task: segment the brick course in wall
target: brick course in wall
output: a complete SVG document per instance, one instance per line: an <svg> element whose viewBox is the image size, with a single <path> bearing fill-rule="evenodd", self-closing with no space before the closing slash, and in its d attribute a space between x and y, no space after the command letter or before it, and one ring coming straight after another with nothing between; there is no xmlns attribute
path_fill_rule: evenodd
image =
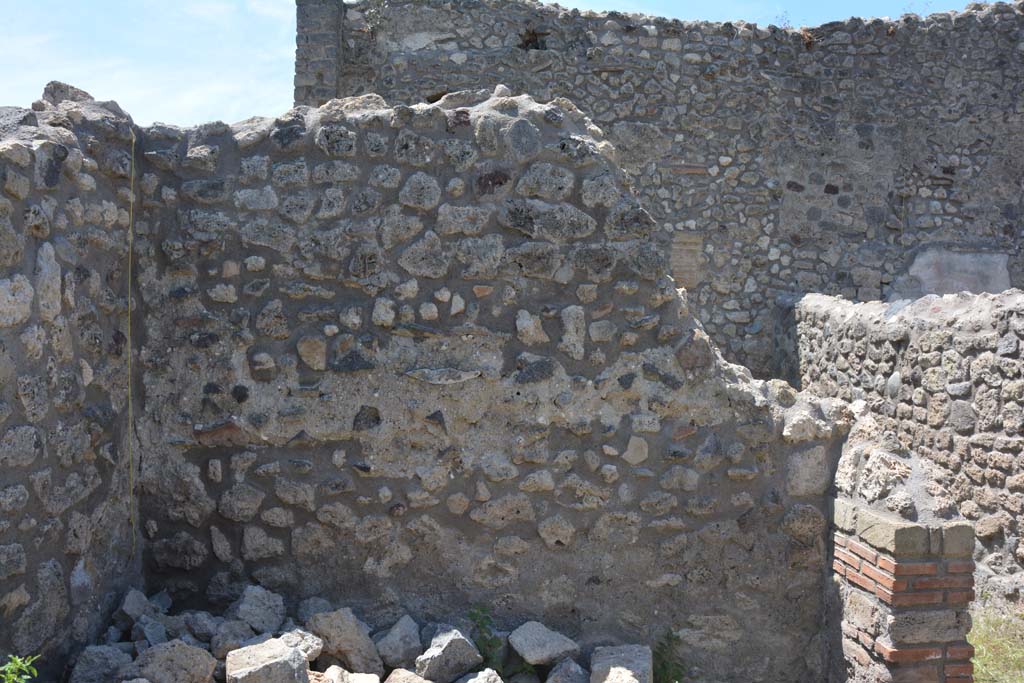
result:
<svg viewBox="0 0 1024 683"><path fill-rule="evenodd" d="M835 518L837 527L832 536L833 571L843 596L842 651L848 669L862 674L885 669L893 682L910 681L917 683L971 683L973 647L965 639L971 623L966 610L974 597L974 563L970 558L974 537L973 527L966 522L947 522L930 526L909 523L849 501L838 500Z"/></svg>
<svg viewBox="0 0 1024 683"><path fill-rule="evenodd" d="M974 598L973 560L931 561L899 561L879 553L851 537L836 532L833 537L834 551L833 571L848 581L875 595L884 602L895 607L903 607L927 605L951 605L961 607L970 603Z"/></svg>

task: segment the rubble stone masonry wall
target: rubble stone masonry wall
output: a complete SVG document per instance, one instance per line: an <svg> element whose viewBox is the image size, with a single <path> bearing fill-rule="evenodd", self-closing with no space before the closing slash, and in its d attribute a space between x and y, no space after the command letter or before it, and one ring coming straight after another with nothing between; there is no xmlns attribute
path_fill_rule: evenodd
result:
<svg viewBox="0 0 1024 683"><path fill-rule="evenodd" d="M864 301L931 293L999 291L1024 284L1024 263L1020 250L1024 202L1020 179L1024 176L1024 15L1021 3L970 6L966 12L887 20L855 19L799 30L731 23L682 22L635 15L582 13L522 0L373 0L343 4L335 0L299 0L295 101L316 105L333 97L375 92L396 103L428 102L454 90L504 85L544 100L563 95L577 104L620 149L622 163L671 246L672 274L690 293L691 306L728 359L748 365L757 377L771 374L773 302L780 293L819 292Z"/></svg>
<svg viewBox="0 0 1024 683"><path fill-rule="evenodd" d="M591 647L610 638L654 643L670 631L679 637L680 656L701 680L820 680L825 668L824 587L829 565L827 492L850 417L841 402L799 397L784 383L755 380L743 369L724 362L667 274L665 238L629 187L601 133L566 99L543 104L499 90L451 95L432 105L390 107L377 96L332 101L319 109L300 107L282 117L184 130L163 126L146 129L136 255L147 329L141 358L146 410L137 427L147 447L141 473L147 580L185 603L228 604L252 581L297 600L318 595L354 606L374 626L389 624L404 612L427 621L453 618L479 602L491 606L499 623L539 617Z"/></svg>
<svg viewBox="0 0 1024 683"><path fill-rule="evenodd" d="M376 631L408 613L421 625L456 619L485 604L501 628L535 618L574 638L586 653L609 643L671 643L693 681L969 682L968 605L975 592L1017 599L1022 585L1024 292L927 297L912 303L853 303L951 290L998 291L1022 282L1024 4L997 4L924 19L852 20L800 31L568 11L525 0L298 0L296 107L282 116L185 128L161 124L137 129L121 109L64 84L51 83L31 109L0 107L0 653L44 654L50 681L91 641L129 585L166 593L153 603L226 610L254 583L280 594L290 610L313 596L351 607Z"/></svg>
<svg viewBox="0 0 1024 683"><path fill-rule="evenodd" d="M820 295L806 295L795 305L786 348L791 348L789 373L807 392L862 402L891 438L887 452L876 458L877 484L869 488L869 501L887 501L891 510L912 518L918 513L906 505L907 496L892 496L894 485L917 481L934 500L934 508L941 517L959 513L976 524L979 593L1014 599L1021 597L1024 559L1020 522L1024 505L1024 465L1022 459L1022 370L1020 336L1024 329L1024 292L1014 289L1000 294L931 296L912 302L858 304ZM928 466L922 476L912 475L891 453L901 450L916 454Z"/></svg>
<svg viewBox="0 0 1024 683"><path fill-rule="evenodd" d="M183 129L165 125L136 130L120 108L54 82L32 109L2 110L0 249L0 482L0 649L44 656L43 680L53 680L98 633L127 587L142 584L184 606L228 606L252 582L279 592L294 606L309 596L345 602L378 627L408 612L423 622L457 619L476 604L488 604L500 626L542 617L590 648L611 642L657 642L671 633L690 674L706 680L822 680L841 624L826 615L831 550L829 493L852 414L844 402L796 394L784 381L762 381L724 361L668 275L666 240L636 196L602 133L567 99L541 104L503 89L446 96L435 105L391 107L375 96L333 101L318 109L300 107L280 117ZM133 449L126 442L129 383L134 382ZM135 289L134 331L129 334L128 300Z"/></svg>
<svg viewBox="0 0 1024 683"><path fill-rule="evenodd" d="M128 518L132 504L126 429L129 285L126 271L131 194L131 121L116 105L75 100L80 92L65 87L48 89L49 109L42 111L0 107L0 653L49 654L44 667L58 666L79 645L94 639L129 582L139 581L138 563L132 559L133 530Z"/></svg>

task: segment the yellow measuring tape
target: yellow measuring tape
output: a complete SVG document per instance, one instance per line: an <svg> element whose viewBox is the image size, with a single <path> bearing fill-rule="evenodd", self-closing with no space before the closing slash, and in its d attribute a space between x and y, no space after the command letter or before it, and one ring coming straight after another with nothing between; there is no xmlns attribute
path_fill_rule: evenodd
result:
<svg viewBox="0 0 1024 683"><path fill-rule="evenodd" d="M135 159L136 137L134 128L130 127L131 139L129 218L129 223L127 236L128 250L127 285L128 289L127 330L126 336L128 353L127 360L127 397L128 443L127 447L129 462L128 491L129 514L131 530L131 559L135 558L137 538L137 522L134 504L134 418L132 394L132 359L134 347L132 341L132 301L134 218L135 192Z"/></svg>

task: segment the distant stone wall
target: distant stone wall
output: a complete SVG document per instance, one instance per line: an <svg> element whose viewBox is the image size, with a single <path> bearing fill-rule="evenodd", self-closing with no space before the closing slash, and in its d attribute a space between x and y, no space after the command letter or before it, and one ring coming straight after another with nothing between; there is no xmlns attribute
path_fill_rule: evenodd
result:
<svg viewBox="0 0 1024 683"><path fill-rule="evenodd" d="M324 2L320 0L296 0L297 12L297 34L295 78L295 98L297 102L320 104L336 96L341 37L338 33L342 30L343 4L339 2Z"/></svg>
<svg viewBox="0 0 1024 683"><path fill-rule="evenodd" d="M0 653L43 654L44 679L59 672L65 658L79 646L94 639L126 586L139 577L131 552L129 469L126 435L128 296L127 266L131 160L130 119L115 105L96 104L67 86L47 89L50 106L46 110L0 109L0 477Z"/></svg>
<svg viewBox="0 0 1024 683"><path fill-rule="evenodd" d="M955 13L888 21L855 19L802 30L676 21L616 13L595 14L564 10L525 0L373 0L347 5L334 0L300 0L295 103L317 105L330 98L376 92L395 104L431 100L451 91L502 84L544 100L563 95L576 103L619 147L622 164L671 245L673 276L690 290L691 306L728 359L748 365L756 376L768 376L773 352L771 333L775 298L781 293L819 292L864 301L960 291L995 291L1024 284L1020 238L1024 216L1024 142L1019 133L1024 123L1024 5L997 3Z"/></svg>
<svg viewBox="0 0 1024 683"><path fill-rule="evenodd" d="M901 449L914 453L929 465L921 475L913 475L889 454L875 460L878 469L872 499L887 503L892 511L914 517L918 512L907 505L908 496L891 495L894 483L915 482L920 494L933 496L936 513L946 517L959 514L975 522L979 543L976 554L981 591L1016 599L1021 596L1024 561L1021 520L1024 513L1024 418L1024 378L1020 344L1024 328L1024 292L1011 290L999 295L955 295L923 298L914 302L855 304L831 297L808 294L794 306L790 341L784 345L793 350L791 367L804 391L851 401L863 400L888 436L890 452Z"/></svg>
<svg viewBox="0 0 1024 683"><path fill-rule="evenodd" d="M433 106L389 107L376 96L334 101L319 109L299 108L279 118L183 130L160 126L146 129L137 242L146 331L142 360L146 413L137 426L146 448L141 481L148 583L187 603L229 602L251 581L296 599L319 595L354 606L377 627L407 611L421 621L452 619L478 602L490 605L499 624L536 616L578 638L586 649L611 639L654 643L671 630L679 637L679 654L697 680L820 680L828 657L822 626L828 557L826 496L848 419L841 403L797 396L782 382L761 382L723 361L669 278L665 237L625 184L609 144L565 99L545 104L499 92L451 95Z"/></svg>

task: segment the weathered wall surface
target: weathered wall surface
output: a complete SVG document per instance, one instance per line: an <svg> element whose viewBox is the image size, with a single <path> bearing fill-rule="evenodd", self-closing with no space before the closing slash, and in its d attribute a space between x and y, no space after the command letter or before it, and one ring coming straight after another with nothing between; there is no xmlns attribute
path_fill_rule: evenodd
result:
<svg viewBox="0 0 1024 683"><path fill-rule="evenodd" d="M975 522L977 530L980 590L1016 599L1022 587L1024 557L1020 521L1024 506L1024 460L1021 455L1024 402L1020 336L1024 328L1024 294L1015 289L998 295L926 297L909 304L852 303L820 295L807 295L795 305L790 348L794 350L792 369L804 389L819 395L864 401L891 441L891 448L912 451L929 465L921 476L914 475L891 456L874 459L878 470L871 500L887 502L891 510L914 519L917 513L906 501L932 495L937 514L948 517L958 513ZM916 481L917 495L894 495L894 485Z"/></svg>
<svg viewBox="0 0 1024 683"><path fill-rule="evenodd" d="M670 629L680 635L682 657L698 680L821 680L826 658L822 627L829 487L846 418L841 403L799 398L782 382L764 383L723 362L669 279L661 234L629 189L598 133L568 101L542 103L497 94L459 94L430 105L390 108L376 96L334 101L319 109L298 108L278 119L182 130L160 127L147 130L138 243L140 283L146 305L142 494L149 582L200 602L230 600L251 580L296 599L319 594L357 607L380 626L405 610L420 618L449 619L478 601L491 605L500 620L539 616L585 642L618 637L653 642Z"/></svg>
<svg viewBox="0 0 1024 683"><path fill-rule="evenodd" d="M10 108L0 111L0 422L0 653L44 654L43 667L59 669L68 653L94 638L130 579L138 576L131 559L129 468L124 426L127 389L127 264L131 165L130 120L116 105L92 102L82 92L51 85L36 111Z"/></svg>
<svg viewBox="0 0 1024 683"><path fill-rule="evenodd" d="M597 15L507 0L373 0L343 6L335 0L300 0L295 102L316 105L331 97L376 92L393 102L415 103L457 90L505 83L516 93L570 98L603 129L622 152L622 162L659 226L672 240L673 275L690 290L691 306L729 359L748 365L757 376L769 375L773 302L781 292L819 292L862 301L954 291L994 291L1024 283L1024 267L1019 248L1023 211L1021 185L1024 169L1024 64L1022 3L978 6L965 13L888 21L851 19L800 32L740 24L691 23L620 14Z"/></svg>

